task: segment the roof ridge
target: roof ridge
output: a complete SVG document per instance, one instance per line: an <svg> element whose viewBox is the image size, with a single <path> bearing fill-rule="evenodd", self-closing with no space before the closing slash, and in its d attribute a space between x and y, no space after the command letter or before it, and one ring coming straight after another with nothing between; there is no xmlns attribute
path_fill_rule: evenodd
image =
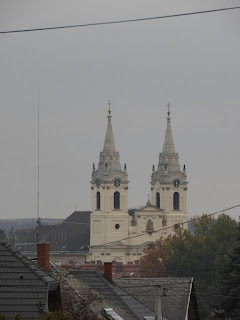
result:
<svg viewBox="0 0 240 320"><path fill-rule="evenodd" d="M36 275L39 280L40 280L45 284L51 282L57 282L57 280L50 275L50 274L39 267L39 266L29 259L22 254L14 247L10 244L7 243L7 241L1 241L0 244L1 244L15 256L19 261L23 263L25 267L27 267L30 271ZM53 279L53 281L46 281L48 280L44 278L47 276Z"/></svg>
<svg viewBox="0 0 240 320"><path fill-rule="evenodd" d="M148 313L152 313L153 311L143 303L134 296L128 292L123 288L121 288L118 284L114 283L114 286L119 287L117 288L123 291L124 291L125 295L127 294L130 297L139 303L145 308L150 312ZM136 315L136 312L123 300L121 296L119 296L119 300L120 298L121 300L127 307L129 309L134 313L135 317L136 317L140 318Z"/></svg>

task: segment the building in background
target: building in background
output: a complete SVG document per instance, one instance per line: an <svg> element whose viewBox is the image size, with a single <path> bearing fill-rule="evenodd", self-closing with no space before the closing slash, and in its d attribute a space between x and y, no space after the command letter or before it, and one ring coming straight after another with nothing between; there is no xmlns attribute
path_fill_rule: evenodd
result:
<svg viewBox="0 0 240 320"><path fill-rule="evenodd" d="M112 261L121 262L125 264L129 262L137 262L142 255L144 249L155 241L161 236L165 237L174 232L174 228L181 226L186 229L188 225L183 223L187 221L187 178L185 164L182 171L180 168L178 153L175 152L174 142L171 127L171 121L169 107L167 117L167 126L163 145L163 149L159 156L159 161L156 171L154 165L151 180L151 200L148 200L146 206L136 210L128 210L128 182L127 166L121 167L119 154L116 150L111 120L111 111L109 107L108 116L108 121L103 150L100 154L97 170L93 164L93 169L91 182L92 196L92 207L90 219L90 243L88 260L97 263L101 261L106 262Z"/></svg>
<svg viewBox="0 0 240 320"><path fill-rule="evenodd" d="M90 263L98 268L103 262L121 263L128 268L128 263L138 264L145 248L151 245L161 236L165 237L174 232L174 228L182 227L187 228L187 180L185 164L181 170L179 162L179 157L175 150L171 124L170 112L168 108L166 131L162 151L159 155L159 161L157 167L153 165L150 185L151 189L151 194L145 206L134 209L128 209L128 176L126 163L122 168L119 154L116 150L112 126L112 115L109 107L107 127L103 149L100 153L98 168L93 165L91 184L91 211L76 211L58 225L40 225L17 244L17 249L26 253L32 259L36 253L36 240L49 242L50 248L51 260L59 265L65 265L70 268Z"/></svg>

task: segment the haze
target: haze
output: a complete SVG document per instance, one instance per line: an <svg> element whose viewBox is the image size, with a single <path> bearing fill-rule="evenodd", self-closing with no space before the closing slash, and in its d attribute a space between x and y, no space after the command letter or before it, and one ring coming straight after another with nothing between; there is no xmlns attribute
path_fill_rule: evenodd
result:
<svg viewBox="0 0 240 320"><path fill-rule="evenodd" d="M144 205L150 192L150 181L152 165L158 163L158 156L162 149L166 123L167 102L171 103L172 128L176 150L179 154L181 166L186 163L188 178L188 215L209 213L240 204L239 189L240 174L239 169L240 152L239 147L240 128L239 124L240 58L240 10L235 10L209 14L124 24L0 35L0 144L1 148L0 167L0 218L13 218L36 217L37 189L37 125L38 87L40 92L40 217L65 218L75 210L90 210L90 182L93 163L98 164L99 153L102 149L107 122L107 100L112 102L112 121L116 145L122 164L127 163L129 179L129 207ZM235 6L239 5L239 1L183 1L171 0L165 1L143 0L61 1L18 1L0 0L0 31L31 28L68 25L148 17ZM239 210L227 212L238 220Z"/></svg>

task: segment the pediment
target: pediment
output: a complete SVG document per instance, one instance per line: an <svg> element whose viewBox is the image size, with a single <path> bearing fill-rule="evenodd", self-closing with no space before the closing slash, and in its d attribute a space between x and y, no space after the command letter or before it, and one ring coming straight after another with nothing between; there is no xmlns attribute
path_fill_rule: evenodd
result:
<svg viewBox="0 0 240 320"><path fill-rule="evenodd" d="M158 207L151 205L146 205L146 206L140 209L135 211L135 213L153 213L162 214L163 210L164 209L159 209Z"/></svg>
<svg viewBox="0 0 240 320"><path fill-rule="evenodd" d="M111 247L114 248L125 248L128 246L121 242L115 242L111 244Z"/></svg>

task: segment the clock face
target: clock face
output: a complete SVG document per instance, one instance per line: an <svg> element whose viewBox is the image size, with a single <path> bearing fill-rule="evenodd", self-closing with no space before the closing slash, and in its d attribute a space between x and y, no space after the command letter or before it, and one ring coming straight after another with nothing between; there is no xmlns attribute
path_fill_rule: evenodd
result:
<svg viewBox="0 0 240 320"><path fill-rule="evenodd" d="M173 181L173 184L175 188L178 188L180 185L180 181L177 179Z"/></svg>
<svg viewBox="0 0 240 320"><path fill-rule="evenodd" d="M115 187L119 187L120 185L120 179L115 179L114 181L114 185Z"/></svg>
<svg viewBox="0 0 240 320"><path fill-rule="evenodd" d="M100 185L100 180L98 179L97 178L95 182L97 187L101 186Z"/></svg>

